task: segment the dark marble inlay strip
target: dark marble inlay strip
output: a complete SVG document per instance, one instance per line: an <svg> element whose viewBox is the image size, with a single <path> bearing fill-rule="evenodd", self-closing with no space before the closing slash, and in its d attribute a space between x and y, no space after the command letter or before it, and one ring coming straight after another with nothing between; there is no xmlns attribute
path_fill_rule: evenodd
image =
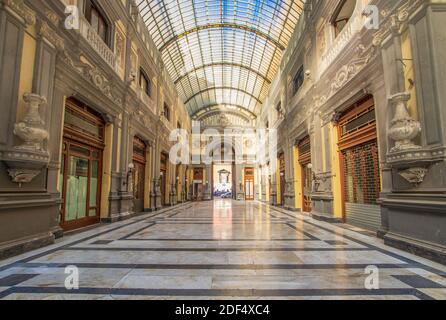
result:
<svg viewBox="0 0 446 320"><path fill-rule="evenodd" d="M5 287L14 286L38 276L38 274L13 274L0 279L0 287Z"/></svg>
<svg viewBox="0 0 446 320"><path fill-rule="evenodd" d="M98 240L96 241L91 243L91 245L107 245L115 241L116 240Z"/></svg>
<svg viewBox="0 0 446 320"><path fill-rule="evenodd" d="M151 223L145 226L144 227L130 233L118 239L119 240L125 240L130 237L146 230L156 225L158 223L156 222L152 223Z"/></svg>
<svg viewBox="0 0 446 320"><path fill-rule="evenodd" d="M341 241L335 240L325 240L324 242L330 245L335 245L333 246L339 245L343 245L341 246L349 245L346 243Z"/></svg>
<svg viewBox="0 0 446 320"><path fill-rule="evenodd" d="M168 220L160 220L156 222L159 224L169 224L188 225L216 225L216 223L214 222L176 222ZM230 224L232 225L282 225L285 223L283 222L257 222L254 221L250 222L231 222ZM219 224L230 225L226 222L222 222L224 223Z"/></svg>
<svg viewBox="0 0 446 320"><path fill-rule="evenodd" d="M289 223L285 224L292 229L299 232L303 234L310 239L315 240L321 240L319 239L310 233L304 231L299 229L295 226Z"/></svg>
<svg viewBox="0 0 446 320"><path fill-rule="evenodd" d="M287 251L291 252L302 251L329 252L334 251L338 252L357 251L373 251L372 249L366 248L270 248L260 247L238 248L170 248L149 248L137 247L133 248L129 247L106 247L102 248L82 247L69 247L62 250L69 251L123 251L148 252L152 251L159 252L236 252L257 251L278 252Z"/></svg>
<svg viewBox="0 0 446 320"><path fill-rule="evenodd" d="M418 275L393 275L393 277L406 284L414 288L421 289L445 289L446 287L438 283L431 280Z"/></svg>
<svg viewBox="0 0 446 320"><path fill-rule="evenodd" d="M354 270L358 269L363 270L369 266L369 264L133 264L111 263L74 263L78 268L105 269L134 269L151 270L155 269L184 270ZM20 267L35 268L64 268L74 264L72 263L27 263L19 265ZM398 264L376 264L375 266L381 269L395 269L418 268L418 265Z"/></svg>
<svg viewBox="0 0 446 320"><path fill-rule="evenodd" d="M445 276L446 273L433 267L428 266L424 264L416 262L413 259L407 258L401 255L381 248L367 243L347 235L341 233L335 230L332 230L321 226L306 220L307 219L302 219L303 223L307 224L325 231L335 235L339 236L363 246L379 252L409 264L413 264L420 265L420 268L438 275ZM270 206L271 210L290 216L292 216L288 214L280 211Z"/></svg>
<svg viewBox="0 0 446 320"><path fill-rule="evenodd" d="M319 241L321 240L305 239L258 239L254 238L248 239L219 239L193 238L195 239L189 238L165 238L161 239L157 238L149 238L145 239L139 238L141 239L135 238L129 238L124 240L133 241L158 241L162 242L167 241L174 241L197 242L207 241L218 242L234 242L241 241L239 242L262 241L268 242L273 241L285 241L300 242L315 241Z"/></svg>
<svg viewBox="0 0 446 320"><path fill-rule="evenodd" d="M15 293L28 294L67 294L74 295L78 294L103 295L130 296L181 296L226 297L230 296L235 297L256 297L260 296L267 297L307 297L322 296L326 297L347 296L372 296L377 295L400 296L413 296L419 299L426 300L432 300L433 298L415 289L380 289L376 290L358 289L281 289L273 290L243 289L152 289L130 288L80 288L77 290L68 290L62 287L12 287L8 293L11 294Z"/></svg>
<svg viewBox="0 0 446 320"><path fill-rule="evenodd" d="M67 248L78 244L84 242L88 241L106 234L108 234L121 229L141 222L146 221L152 218L166 213L166 209L159 212L151 215L147 217L142 218L110 229L72 242L43 252L20 260L0 267L0 272L1 272L17 265L17 264L24 263L44 257L48 255ZM190 208L188 207L185 208L181 206L177 210L184 210Z"/></svg>

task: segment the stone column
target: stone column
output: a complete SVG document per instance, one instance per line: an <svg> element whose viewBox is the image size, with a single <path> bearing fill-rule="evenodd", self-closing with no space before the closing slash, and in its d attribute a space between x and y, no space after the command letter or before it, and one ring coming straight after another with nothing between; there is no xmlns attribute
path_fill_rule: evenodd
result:
<svg viewBox="0 0 446 320"><path fill-rule="evenodd" d="M213 169L212 165L206 165L205 170L205 179L203 187L204 187L204 199L205 201L209 201L212 200L212 167Z"/></svg>
<svg viewBox="0 0 446 320"><path fill-rule="evenodd" d="M176 178L176 174L177 166L172 164L170 164L171 173L170 178L170 182L171 186L170 191L170 204L171 206L175 206L176 205L178 201L176 183L177 183Z"/></svg>
<svg viewBox="0 0 446 320"><path fill-rule="evenodd" d="M158 135L157 136L153 148L153 161L152 166L153 170L152 175L153 179L152 179L151 202L151 211L155 211L161 208L161 201L160 178L160 161L161 157L160 146L160 139ZM159 128L157 124L157 133Z"/></svg>
<svg viewBox="0 0 446 320"><path fill-rule="evenodd" d="M274 157L270 159L276 163L273 166L270 162L269 169L269 180L271 181L270 185L271 187L269 191L270 193L270 199L269 201L271 205L275 206L278 204L277 197L277 170L278 170L277 165L277 159L275 155L274 156Z"/></svg>
<svg viewBox="0 0 446 320"><path fill-rule="evenodd" d="M295 210L295 201L294 182L295 178L294 177L294 165L293 160L294 144L288 139L284 150L285 162L285 190L283 190L284 194L284 199L285 203L283 205L285 209L291 210Z"/></svg>
<svg viewBox="0 0 446 320"><path fill-rule="evenodd" d="M445 157L446 153L446 112L442 102L446 101L446 68L442 62L446 48L443 26L446 15L446 4L441 1L431 1L406 11L394 14L389 17L392 24L385 37L375 38L375 44L381 44L383 65L388 103L387 122L388 126L387 135L388 143L385 168L391 177L391 188L387 188L382 196L382 221L383 229L380 233L386 244L413 251L442 263L446 263L446 239L440 231L444 226L444 208L446 204L446 197L433 191L446 188L446 179L444 173L446 169ZM413 79L406 79L405 69L409 63L414 65ZM416 100L408 93L415 88ZM409 33L410 49L407 48L407 33Z"/></svg>
<svg viewBox="0 0 446 320"><path fill-rule="evenodd" d="M239 201L244 201L245 199L244 180L244 165L242 164L236 164L235 169L236 167L236 189L235 187L236 193L236 199Z"/></svg>
<svg viewBox="0 0 446 320"><path fill-rule="evenodd" d="M123 114L121 137L120 169L120 187L118 193L119 198L120 196L119 215L122 216L126 216L134 213L133 206L133 187L131 162L131 149L133 137L131 133L130 124L130 116L125 110Z"/></svg>

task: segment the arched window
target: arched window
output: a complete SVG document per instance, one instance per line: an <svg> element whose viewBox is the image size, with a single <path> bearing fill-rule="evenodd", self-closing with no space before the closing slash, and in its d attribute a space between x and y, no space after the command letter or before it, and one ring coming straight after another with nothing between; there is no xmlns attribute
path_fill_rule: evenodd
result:
<svg viewBox="0 0 446 320"><path fill-rule="evenodd" d="M347 24L352 16L354 12L356 5L356 0L341 0L341 1L336 11L332 20L332 23L335 29L335 35L336 37L340 34Z"/></svg>
<svg viewBox="0 0 446 320"><path fill-rule="evenodd" d="M96 3L92 0L85 0L84 13L85 17L89 22L92 27L106 44L108 44L108 31L109 27L106 19Z"/></svg>
<svg viewBox="0 0 446 320"><path fill-rule="evenodd" d="M143 69L141 67L140 72L139 84L142 90L150 97L151 95L151 83L148 76L147 75Z"/></svg>

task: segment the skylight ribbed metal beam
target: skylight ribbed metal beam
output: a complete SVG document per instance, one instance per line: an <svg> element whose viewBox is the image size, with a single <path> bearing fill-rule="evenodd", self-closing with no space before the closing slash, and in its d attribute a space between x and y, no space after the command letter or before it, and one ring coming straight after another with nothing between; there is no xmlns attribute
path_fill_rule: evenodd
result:
<svg viewBox="0 0 446 320"><path fill-rule="evenodd" d="M252 72L256 74L260 77L264 79L264 81L271 85L271 80L267 78L267 77L256 70L247 66L245 66L240 64L227 62L217 62L215 63L205 64L188 71L188 72L182 75L176 80L175 79L174 83L177 84L184 78L189 76L197 71L210 67L219 66L226 66L243 69Z"/></svg>
<svg viewBox="0 0 446 320"><path fill-rule="evenodd" d="M249 27L242 25L233 24L225 23L220 23L218 24L211 24L202 26L198 26L175 36L166 41L163 46L158 49L162 52L168 47L180 39L190 34L200 31L208 29L239 29L248 32L252 33L261 37L270 42L274 45L278 47L281 51L285 51L285 47L273 38L262 32L254 28Z"/></svg>
<svg viewBox="0 0 446 320"><path fill-rule="evenodd" d="M183 103L187 104L186 105L193 99L197 96L204 93L208 91L217 90L232 90L236 91L241 92L251 97L255 100L260 104L262 103L258 98L250 93L245 91L241 89L230 87L209 87L211 88L207 88L196 93Z"/></svg>
<svg viewBox="0 0 446 320"><path fill-rule="evenodd" d="M190 114L194 114L207 106L217 104L227 104L238 105L251 112L258 112L269 90L272 80L279 69L283 51L287 46L303 11L305 0L135 0L142 18L148 29L156 46L160 51L167 71L174 81L180 96L187 105Z"/></svg>
<svg viewBox="0 0 446 320"><path fill-rule="evenodd" d="M235 113L239 113L245 114L246 118L248 119L255 120L257 117L254 113L242 106L238 105L237 105L212 104L214 105L209 105L193 113L191 116L192 119L199 118L201 118L200 112L213 113L223 112L227 112L226 108L227 109L229 108L231 109L235 109Z"/></svg>

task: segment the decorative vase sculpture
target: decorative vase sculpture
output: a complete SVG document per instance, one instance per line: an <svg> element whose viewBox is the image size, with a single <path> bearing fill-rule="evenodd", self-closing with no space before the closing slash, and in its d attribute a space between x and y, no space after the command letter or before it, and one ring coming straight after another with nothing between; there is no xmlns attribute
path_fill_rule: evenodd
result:
<svg viewBox="0 0 446 320"><path fill-rule="evenodd" d="M410 98L410 94L406 92L404 93L400 93L393 95L390 99L390 101L395 110L394 118L391 122L391 126L389 130L389 135L391 139L395 141L395 146L389 152L396 152L408 150L421 148L420 146L416 145L412 140L418 136L421 131L421 124L410 116L406 106L407 102Z"/></svg>
<svg viewBox="0 0 446 320"><path fill-rule="evenodd" d="M17 149L41 152L43 151L43 143L48 137L48 132L44 128L44 123L40 116L39 108L46 103L46 99L36 94L25 93L23 97L27 105L27 112L23 120L15 125L13 133L25 142L21 145L16 147Z"/></svg>

